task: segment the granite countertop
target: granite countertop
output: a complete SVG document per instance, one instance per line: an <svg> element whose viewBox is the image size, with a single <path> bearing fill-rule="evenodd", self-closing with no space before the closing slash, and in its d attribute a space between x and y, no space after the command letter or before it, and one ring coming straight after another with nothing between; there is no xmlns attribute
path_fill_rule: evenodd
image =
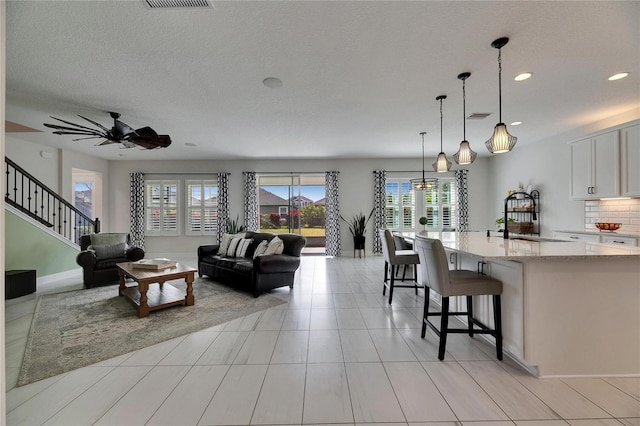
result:
<svg viewBox="0 0 640 426"><path fill-rule="evenodd" d="M598 259L602 258L608 259L629 257L640 260L640 247L620 247L612 245L577 241L566 241L515 235L511 239L505 240L502 235L487 237L485 232L422 232L414 236L418 240L423 236L440 239L446 249L471 255L490 260L511 260L524 261L576 259Z"/></svg>
<svg viewBox="0 0 640 426"><path fill-rule="evenodd" d="M624 237L640 238L640 232L624 231L619 230L614 232L604 231L600 231L596 229L592 230L586 230L555 230L552 232L557 232L577 234L598 235L606 236L613 235L617 236Z"/></svg>

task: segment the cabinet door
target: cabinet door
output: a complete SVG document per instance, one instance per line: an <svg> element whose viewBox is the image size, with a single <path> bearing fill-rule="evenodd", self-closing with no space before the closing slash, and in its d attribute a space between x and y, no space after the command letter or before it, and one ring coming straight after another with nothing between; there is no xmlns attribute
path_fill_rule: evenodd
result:
<svg viewBox="0 0 640 426"><path fill-rule="evenodd" d="M570 197L573 199L588 199L593 197L590 193L593 185L591 180L592 160L592 142L590 138L572 143L570 147L571 153L571 170Z"/></svg>
<svg viewBox="0 0 640 426"><path fill-rule="evenodd" d="M599 135L593 138L593 154L594 158L592 162L594 166L592 173L592 197L596 198L620 196L620 160L619 137L619 131L614 131Z"/></svg>
<svg viewBox="0 0 640 426"><path fill-rule="evenodd" d="M621 196L640 197L640 124L621 130Z"/></svg>

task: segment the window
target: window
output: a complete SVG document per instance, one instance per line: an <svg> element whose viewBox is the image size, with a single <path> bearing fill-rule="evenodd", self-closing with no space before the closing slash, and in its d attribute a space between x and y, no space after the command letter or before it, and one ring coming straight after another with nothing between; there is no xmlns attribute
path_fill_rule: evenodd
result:
<svg viewBox="0 0 640 426"><path fill-rule="evenodd" d="M429 230L441 230L444 228L448 228L452 229L456 227L456 193L455 182L453 178L438 178L438 185L424 192L424 215L427 219L427 225L424 227Z"/></svg>
<svg viewBox="0 0 640 426"><path fill-rule="evenodd" d="M409 179L387 179L386 186L386 228L402 231L416 231L423 230L417 224L419 218L423 216L427 218L427 223L423 229L427 230L436 231L446 228L456 228L456 196L455 179L446 177L444 178L438 177L438 185L423 191L424 197L420 196L421 192L413 190Z"/></svg>
<svg viewBox="0 0 640 426"><path fill-rule="evenodd" d="M145 223L147 235L170 236L179 235L178 216L178 180L150 180L145 183Z"/></svg>
<svg viewBox="0 0 640 426"><path fill-rule="evenodd" d="M186 181L187 194L185 235L199 235L216 234L218 226L218 218L217 214L218 206L218 191L217 182L213 181L193 180Z"/></svg>
<svg viewBox="0 0 640 426"><path fill-rule="evenodd" d="M390 179L386 183L386 227L390 229L407 230L413 230L415 226L415 192L412 190L410 180Z"/></svg>

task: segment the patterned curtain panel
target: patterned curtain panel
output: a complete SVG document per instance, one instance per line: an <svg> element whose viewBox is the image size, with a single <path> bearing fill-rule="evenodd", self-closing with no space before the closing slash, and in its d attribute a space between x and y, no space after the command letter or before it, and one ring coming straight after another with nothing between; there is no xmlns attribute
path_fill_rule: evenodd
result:
<svg viewBox="0 0 640 426"><path fill-rule="evenodd" d="M456 181L457 195L457 215L458 213L457 222L458 227L456 231L468 231L469 225L468 189L468 169L461 169L454 172Z"/></svg>
<svg viewBox="0 0 640 426"><path fill-rule="evenodd" d="M243 172L244 188L244 223L248 231L258 231L259 227L259 223L258 219L259 215L259 211L257 201L257 193L256 172Z"/></svg>
<svg viewBox="0 0 640 426"><path fill-rule="evenodd" d="M218 191L218 222L217 243L220 243L222 236L226 231L227 225L227 221L229 218L229 204L228 197L229 177L229 173L221 172L223 173L217 173Z"/></svg>
<svg viewBox="0 0 640 426"><path fill-rule="evenodd" d="M338 194L338 171L327 171L326 176L325 187L326 191L325 218L326 222L325 227L326 238L325 247L326 256L341 256L340 227L340 218Z"/></svg>
<svg viewBox="0 0 640 426"><path fill-rule="evenodd" d="M144 219L144 195L145 187L144 174L139 172L130 172L130 232L131 242L133 246L144 249L145 228Z"/></svg>
<svg viewBox="0 0 640 426"><path fill-rule="evenodd" d="M375 230L373 252L378 254L382 254L382 244L378 235L378 230L386 228L386 218L385 214L386 200L386 171L374 171L374 228Z"/></svg>

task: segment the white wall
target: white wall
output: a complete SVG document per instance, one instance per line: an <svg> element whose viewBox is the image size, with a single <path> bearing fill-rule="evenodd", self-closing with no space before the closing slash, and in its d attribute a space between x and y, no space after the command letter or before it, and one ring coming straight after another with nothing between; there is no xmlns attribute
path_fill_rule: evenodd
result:
<svg viewBox="0 0 640 426"><path fill-rule="evenodd" d="M552 230L584 230L584 201L569 200L570 170L570 149L568 143L605 129L635 120L640 117L640 108L627 113L572 130L561 135L528 145L515 147L512 152L491 156L490 161L488 187L492 189L490 193L490 216L486 226L495 227L495 219L503 215L503 203L509 189L517 189L519 181L526 187L530 184L540 192L540 212L541 236L552 237ZM517 135L517 127L511 127L509 131Z"/></svg>
<svg viewBox="0 0 640 426"><path fill-rule="evenodd" d="M59 150L52 147L48 147L21 139L19 133L8 133L6 136L5 155L11 160L27 171L58 194L60 186L58 169L59 155ZM50 155L50 158L42 157L41 152L46 153L43 155Z"/></svg>
<svg viewBox="0 0 640 426"><path fill-rule="evenodd" d="M108 205L119 207L110 209L109 221L117 231L128 230L130 225L128 212L129 194L129 173L135 171L147 174L178 173L207 173L230 172L229 185L230 217L243 217L243 190L242 171L271 172L310 172L339 171L339 193L340 212L344 217L348 218L359 212L368 213L373 207L373 170L409 171L408 176L419 177L421 166L421 158L411 159L310 160L251 160L221 161L153 161L145 162L111 161L109 183L111 190ZM484 224L487 220L488 204L484 194L488 184L487 161L480 159L469 168L470 212L470 229L485 229ZM183 253L194 252L198 245L211 243L211 237L146 237L145 242L146 251L153 253ZM343 223L341 227L341 245L345 255L349 253L353 245L347 226ZM367 237L367 251L370 251L373 234L373 227L369 226Z"/></svg>

